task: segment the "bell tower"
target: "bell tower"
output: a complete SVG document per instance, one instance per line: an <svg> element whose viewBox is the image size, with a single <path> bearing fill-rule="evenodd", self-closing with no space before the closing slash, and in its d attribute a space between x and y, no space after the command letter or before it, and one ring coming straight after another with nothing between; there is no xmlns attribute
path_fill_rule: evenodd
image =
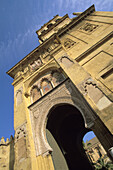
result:
<svg viewBox="0 0 113 170"><path fill-rule="evenodd" d="M65 16L61 17L57 15L38 30L36 32L39 39L40 45L31 52L6 73L14 79L13 83L14 89L14 122L15 136L14 141L15 155L14 170L30 170L43 170L66 169L78 168L77 160L82 160L81 168L92 169L92 168L84 153L81 142L83 137L88 131L92 130L98 138L111 159L113 159L111 153L113 145L113 124L112 126L113 118L112 113L113 103L112 105L113 97L113 46L113 12L96 12L93 5L85 11L81 13L77 13L75 18L70 19L67 14ZM76 161L74 158L75 154ZM80 159L76 156L78 155Z"/></svg>

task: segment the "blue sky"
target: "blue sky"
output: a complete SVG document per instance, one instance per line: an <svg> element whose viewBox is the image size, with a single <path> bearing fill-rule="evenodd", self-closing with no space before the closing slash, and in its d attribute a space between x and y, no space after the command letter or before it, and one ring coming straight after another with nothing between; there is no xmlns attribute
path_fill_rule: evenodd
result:
<svg viewBox="0 0 113 170"><path fill-rule="evenodd" d="M45 23L51 19L57 14L63 17L67 12L71 18L73 12L81 12L85 10L93 4L95 4L96 11L113 11L113 0L64 0L66 1L60 0L5 0L1 0L0 3L0 139L3 135L5 138L9 138L11 134L14 135L13 122L13 112L14 114L13 105L13 87L11 84L14 80L6 74L6 70L7 71L30 52L39 45L37 36L35 32Z"/></svg>

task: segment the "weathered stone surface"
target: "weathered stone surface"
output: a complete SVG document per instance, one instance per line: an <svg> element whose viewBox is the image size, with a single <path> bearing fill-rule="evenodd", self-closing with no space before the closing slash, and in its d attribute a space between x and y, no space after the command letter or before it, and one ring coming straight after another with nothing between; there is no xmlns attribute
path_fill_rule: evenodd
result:
<svg viewBox="0 0 113 170"><path fill-rule="evenodd" d="M113 105L112 103L113 99L113 37L113 12L96 12L93 5L84 12L78 15L78 17L71 19L66 15L63 17L56 16L50 21L39 29L37 32L39 39L41 45L34 50L7 72L10 76L14 78L14 122L15 136L14 143L10 141L5 142L3 137L0 144L1 151L0 154L0 169L28 170L32 169L33 170L53 170L54 168L50 152L54 152L52 148L49 144L46 137L46 127L50 111L59 105L68 104L77 109L82 116L84 125L87 130L93 130L96 135L107 152L111 146L113 148L113 113L112 115Z"/></svg>

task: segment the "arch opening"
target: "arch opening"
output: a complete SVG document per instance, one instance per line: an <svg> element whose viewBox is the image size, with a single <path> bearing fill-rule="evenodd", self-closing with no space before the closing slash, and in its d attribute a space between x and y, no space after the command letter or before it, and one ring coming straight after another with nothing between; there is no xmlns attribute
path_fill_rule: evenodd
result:
<svg viewBox="0 0 113 170"><path fill-rule="evenodd" d="M75 107L71 105L67 104L62 104L53 108L50 112L48 116L48 119L46 129L46 134L48 142L52 148L53 149L52 156L55 169L62 169L60 170L66 169L70 170L81 169L89 169L87 170L93 169L85 153L85 151L83 147L83 143L82 143L84 135L89 131L91 131L89 129L85 128L85 125L83 117L80 111Z"/></svg>

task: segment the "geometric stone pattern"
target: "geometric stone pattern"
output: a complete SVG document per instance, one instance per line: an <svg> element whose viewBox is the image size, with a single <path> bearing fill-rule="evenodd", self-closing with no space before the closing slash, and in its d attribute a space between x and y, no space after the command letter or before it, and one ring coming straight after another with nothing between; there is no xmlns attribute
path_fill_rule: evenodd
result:
<svg viewBox="0 0 113 170"><path fill-rule="evenodd" d="M16 132L15 133L15 142L17 142L20 138L25 137L26 137L27 134L26 129L26 123L17 128Z"/></svg>

